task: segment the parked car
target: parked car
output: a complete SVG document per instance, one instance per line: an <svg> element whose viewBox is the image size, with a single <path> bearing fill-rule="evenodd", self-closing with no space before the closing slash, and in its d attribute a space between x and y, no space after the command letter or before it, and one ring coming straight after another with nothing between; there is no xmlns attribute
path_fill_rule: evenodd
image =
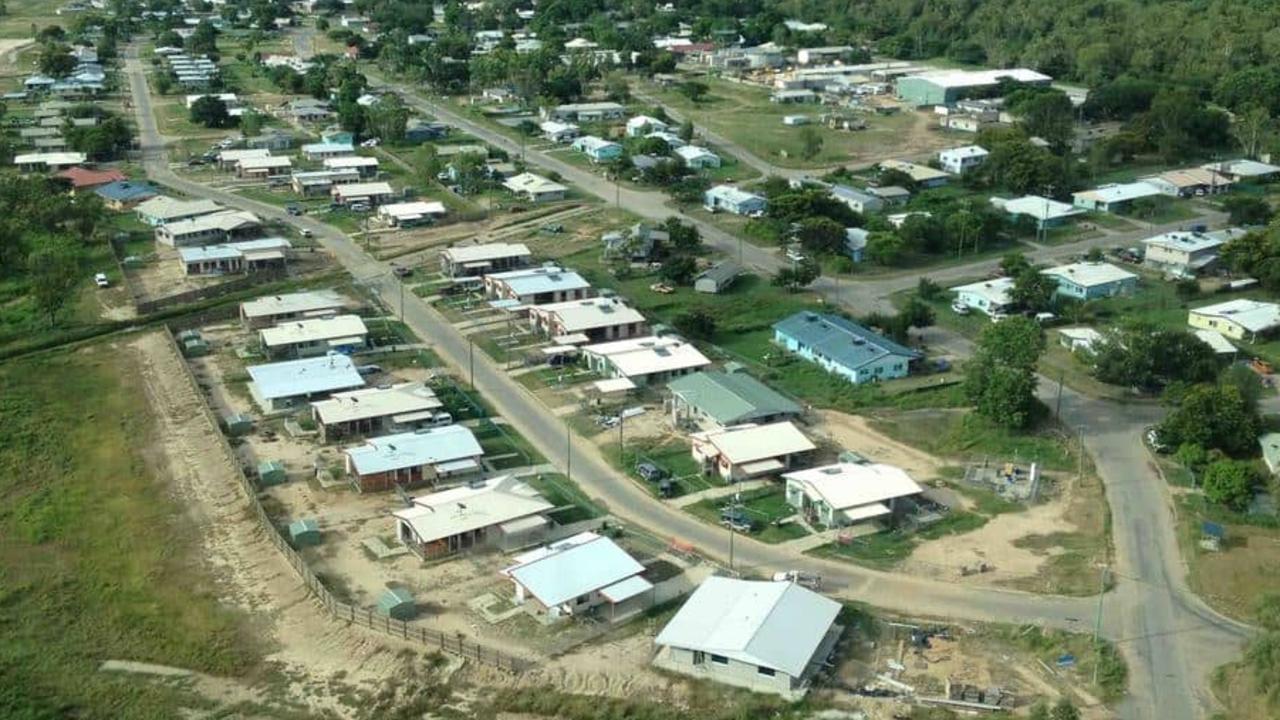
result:
<svg viewBox="0 0 1280 720"><path fill-rule="evenodd" d="M360 213L368 213L371 209L369 204L362 202L356 202L349 205L349 209L353 212Z"/></svg>
<svg viewBox="0 0 1280 720"><path fill-rule="evenodd" d="M642 462L637 465L636 472L643 479L650 482L656 482L668 477L665 470L652 463L646 462Z"/></svg>
<svg viewBox="0 0 1280 720"><path fill-rule="evenodd" d="M366 148L372 148L376 147L380 144L380 140L377 138L369 138L361 143L360 146Z"/></svg>
<svg viewBox="0 0 1280 720"><path fill-rule="evenodd" d="M721 510L720 517L721 524L736 531L745 533L750 532L753 528L753 524L751 520L741 508L726 507Z"/></svg>
<svg viewBox="0 0 1280 720"><path fill-rule="evenodd" d="M441 412L433 415L429 423L430 427L439 427L452 424L453 418L451 414L447 412Z"/></svg>
<svg viewBox="0 0 1280 720"><path fill-rule="evenodd" d="M783 581L792 582L812 590L818 591L821 587L821 577L817 575L796 570L776 572L772 577L773 581Z"/></svg>
<svg viewBox="0 0 1280 720"><path fill-rule="evenodd" d="M804 254L795 248L788 248L785 254L786 259L794 263L802 262L806 259Z"/></svg>
<svg viewBox="0 0 1280 720"><path fill-rule="evenodd" d="M1160 435L1158 427L1153 426L1146 431L1145 435L1145 439L1153 451L1162 454L1169 452L1170 448L1163 441Z"/></svg>
<svg viewBox="0 0 1280 720"><path fill-rule="evenodd" d="M962 315L968 315L970 312L970 308L968 305L956 300L951 305L951 310L957 314Z"/></svg>
<svg viewBox="0 0 1280 720"><path fill-rule="evenodd" d="M1009 317L1007 313L1001 312L995 312L990 314L990 318L992 323L996 323Z"/></svg>
<svg viewBox="0 0 1280 720"><path fill-rule="evenodd" d="M382 372L382 368L378 365L374 364L360 365L356 369L358 374L362 376L367 376L377 374Z"/></svg>
<svg viewBox="0 0 1280 720"><path fill-rule="evenodd" d="M314 236L313 232L309 229L304 228L300 231L301 237L309 239Z"/></svg>
<svg viewBox="0 0 1280 720"><path fill-rule="evenodd" d="M395 265L392 270L393 274L398 277L406 277L412 275L413 269L405 266Z"/></svg>
<svg viewBox="0 0 1280 720"><path fill-rule="evenodd" d="M299 216L303 215L301 208L295 204L288 204L285 209L287 214L291 216Z"/></svg>
<svg viewBox="0 0 1280 720"><path fill-rule="evenodd" d="M109 281L105 273L100 272L95 274L94 279L96 286L100 288L105 288L109 287Z"/></svg>

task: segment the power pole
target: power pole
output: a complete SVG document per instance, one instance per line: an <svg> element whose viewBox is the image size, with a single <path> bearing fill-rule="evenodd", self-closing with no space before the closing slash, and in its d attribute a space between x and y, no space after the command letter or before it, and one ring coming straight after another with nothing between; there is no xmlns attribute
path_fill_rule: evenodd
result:
<svg viewBox="0 0 1280 720"><path fill-rule="evenodd" d="M1109 567L1104 565L1101 569L1100 582L1093 640L1096 654L1093 675L1093 682L1096 686L1098 679L1098 671L1101 659L1100 633L1103 615L1103 600L1105 593L1109 572Z"/></svg>
<svg viewBox="0 0 1280 720"><path fill-rule="evenodd" d="M1065 371L1060 371L1055 408L1055 417L1060 420L1061 416L1060 412L1062 399L1063 387L1063 383Z"/></svg>
<svg viewBox="0 0 1280 720"><path fill-rule="evenodd" d="M572 432L567 417L565 421L566 437L566 477L572 482Z"/></svg>
<svg viewBox="0 0 1280 720"><path fill-rule="evenodd" d="M738 518L738 512L741 508L740 497L740 493L735 492L734 496L729 505L729 529L730 533L729 542L729 569L732 573L734 569L734 557L735 545L736 525Z"/></svg>
<svg viewBox="0 0 1280 720"><path fill-rule="evenodd" d="M474 341L472 337L468 335L469 351L469 382L471 390L475 391L474 374Z"/></svg>

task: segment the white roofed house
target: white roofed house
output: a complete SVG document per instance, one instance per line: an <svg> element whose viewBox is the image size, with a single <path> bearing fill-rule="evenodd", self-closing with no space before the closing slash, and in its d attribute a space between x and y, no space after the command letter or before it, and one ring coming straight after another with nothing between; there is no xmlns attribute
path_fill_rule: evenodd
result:
<svg viewBox="0 0 1280 720"><path fill-rule="evenodd" d="M172 222L194 218L223 210L222 206L211 200L204 199L188 200L179 200L168 196L158 195L141 203L134 208L135 213L141 221L153 227L157 227Z"/></svg>
<svg viewBox="0 0 1280 720"><path fill-rule="evenodd" d="M553 265L486 274L483 279L486 296L499 301L514 301L521 305L541 305L588 298L594 294L592 287L580 274Z"/></svg>
<svg viewBox="0 0 1280 720"><path fill-rule="evenodd" d="M776 474L786 470L817 447L792 422L785 421L764 425L743 425L691 434L693 458L703 464L705 472L716 472L728 483Z"/></svg>
<svg viewBox="0 0 1280 720"><path fill-rule="evenodd" d="M511 579L514 587L514 602L532 614L554 620L593 613L601 606L608 606L608 616L611 621L646 608L652 596L653 585L642 577L644 567L614 542L593 532L585 532L517 556L514 564L502 570L501 574Z"/></svg>
<svg viewBox="0 0 1280 720"><path fill-rule="evenodd" d="M714 576L705 579L653 641L658 648L653 664L663 669L761 692L775 693L794 701L805 694L814 675L826 666L843 630L836 623L841 605L795 583L783 581L753 581Z"/></svg>
<svg viewBox="0 0 1280 720"><path fill-rule="evenodd" d="M1190 309L1187 323L1194 328L1216 331L1229 338L1253 342L1262 337L1274 334L1280 327L1280 305L1251 299L1238 299L1202 307Z"/></svg>
<svg viewBox="0 0 1280 720"><path fill-rule="evenodd" d="M220 211L183 220L165 223L155 229L155 239L159 242L176 248L225 243L248 237L258 232L262 225L259 218L251 212L239 210L220 210Z"/></svg>
<svg viewBox="0 0 1280 720"><path fill-rule="evenodd" d="M1007 312L1013 304L1009 294L1014 285L1014 279L1010 277L1003 277L950 288L950 291L956 293L956 303L977 310L991 316Z"/></svg>
<svg viewBox="0 0 1280 720"><path fill-rule="evenodd" d="M319 142L321 143L310 143L302 145L300 150L304 158L313 161L355 155L355 147L350 143Z"/></svg>
<svg viewBox="0 0 1280 720"><path fill-rule="evenodd" d="M1067 327L1058 330L1060 345L1073 352L1092 353L1104 340L1103 335L1095 329L1087 327Z"/></svg>
<svg viewBox="0 0 1280 720"><path fill-rule="evenodd" d="M1037 228L1042 230L1063 225L1072 218L1084 214L1086 209L1039 196L1030 195L1012 199L993 197L990 201L993 206L1011 215L1029 217L1035 220Z"/></svg>
<svg viewBox="0 0 1280 720"><path fill-rule="evenodd" d="M674 149L674 154L681 159L686 166L693 169L716 168L721 167L721 158L715 153L705 148L693 145L685 145Z"/></svg>
<svg viewBox="0 0 1280 720"><path fill-rule="evenodd" d="M533 329L552 338L582 336L584 343L594 343L631 338L646 333L649 328L644 316L615 297L602 298L598 297L530 307L530 324Z"/></svg>
<svg viewBox="0 0 1280 720"><path fill-rule="evenodd" d="M378 173L380 167L378 158L354 155L344 155L346 156L328 157L323 160L322 165L325 170L334 171L355 171L363 178L375 177Z"/></svg>
<svg viewBox="0 0 1280 720"><path fill-rule="evenodd" d="M866 521L888 518L898 511L898 500L919 495L923 490L906 472L895 466L876 463L842 463L785 473L787 502L801 512L810 523L829 527L843 527Z"/></svg>
<svg viewBox="0 0 1280 720"><path fill-rule="evenodd" d="M941 151L938 156L939 162L943 170L954 175L961 175L981 165L986 159L989 154L987 150L977 145L970 145Z"/></svg>
<svg viewBox="0 0 1280 720"><path fill-rule="evenodd" d="M281 270L285 267L291 244L287 239L276 237L220 244L177 248L186 275L203 275L258 272L275 269Z"/></svg>
<svg viewBox="0 0 1280 720"><path fill-rule="evenodd" d="M21 172L43 172L63 169L84 164L86 160L85 154L78 152L43 152L14 155L13 163Z"/></svg>
<svg viewBox="0 0 1280 720"><path fill-rule="evenodd" d="M250 377L248 389L255 402L267 413L290 411L306 401L332 393L364 386L364 379L357 371L350 357L336 353L324 356L248 367L247 372Z"/></svg>
<svg viewBox="0 0 1280 720"><path fill-rule="evenodd" d="M1140 199L1163 195L1162 190L1151 183L1141 181L1132 183L1103 185L1094 189L1073 193L1073 205L1083 209L1110 213L1123 212L1130 208L1133 202Z"/></svg>
<svg viewBox="0 0 1280 720"><path fill-rule="evenodd" d="M357 170L322 170L316 171L293 172L290 177L290 183L293 191L304 197L313 197L329 195L333 186L340 184L350 184L360 182L361 176Z"/></svg>
<svg viewBox="0 0 1280 720"><path fill-rule="evenodd" d="M767 209L768 203L766 197L728 185L716 185L707 190L704 194L704 207L711 212L716 212L721 210L738 215L753 215L762 214Z"/></svg>
<svg viewBox="0 0 1280 720"><path fill-rule="evenodd" d="M643 137L650 133L665 131L669 129L669 124L661 120L645 115L639 115L629 118L626 124L625 133L627 137L634 138Z"/></svg>
<svg viewBox="0 0 1280 720"><path fill-rule="evenodd" d="M647 336L584 346L582 352L589 367L594 371L608 378L625 378L637 386L660 383L709 366L712 362L692 345L679 338L671 336Z"/></svg>
<svg viewBox="0 0 1280 720"><path fill-rule="evenodd" d="M568 188L561 184L533 173L526 172L508 178L503 181L503 186L512 193L534 203L551 202L563 200Z"/></svg>
<svg viewBox="0 0 1280 720"><path fill-rule="evenodd" d="M1220 247L1227 241L1223 235L1190 231L1172 231L1143 240L1144 248L1143 264L1178 277L1192 277L1214 265L1218 261Z"/></svg>
<svg viewBox="0 0 1280 720"><path fill-rule="evenodd" d="M335 393L329 399L312 402L312 413L322 442L330 442L349 436L375 436L383 433L414 429L434 421L442 404L433 391L423 383L407 382L393 385Z"/></svg>
<svg viewBox="0 0 1280 720"><path fill-rule="evenodd" d="M1046 269L1041 272L1055 279L1058 284L1057 294L1065 297L1086 300L1130 294L1137 288L1138 275L1106 262L1078 262Z"/></svg>
<svg viewBox="0 0 1280 720"><path fill-rule="evenodd" d="M284 321L274 327L264 328L259 331L260 343L271 357L305 357L336 352L348 354L367 346L368 331L362 319L356 315L332 315L306 319Z"/></svg>
<svg viewBox="0 0 1280 720"><path fill-rule="evenodd" d="M531 254L527 246L521 243L496 243L454 246L441 251L441 270L447 276L455 279L485 275L490 273L525 267L531 263Z"/></svg>
<svg viewBox="0 0 1280 720"><path fill-rule="evenodd" d="M357 203L366 203L372 206L376 206L387 202L393 198L396 193L387 182L364 182L331 186L330 193L333 201L345 206Z"/></svg>
<svg viewBox="0 0 1280 720"><path fill-rule="evenodd" d="M242 148L240 149L229 149L221 150L216 156L215 160L220 170L231 170L235 169L240 161L246 159L270 157L272 152L266 148Z"/></svg>
<svg viewBox="0 0 1280 720"><path fill-rule="evenodd" d="M1280 174L1280 167L1272 164L1245 159L1209 163L1201 167L1215 173L1233 182L1259 181L1263 182L1270 181Z"/></svg>
<svg viewBox="0 0 1280 720"><path fill-rule="evenodd" d="M539 128L545 138L557 143L566 143L572 141L580 135L580 129L578 125L571 123L561 122L553 120L548 120L540 123Z"/></svg>
<svg viewBox="0 0 1280 720"><path fill-rule="evenodd" d="M292 169L292 161L289 157L281 156L264 156L266 157L243 158L236 162L236 173L237 177L249 179L264 179L288 175Z"/></svg>
<svg viewBox="0 0 1280 720"><path fill-rule="evenodd" d="M386 491L396 486L411 487L427 484L435 486L443 482L473 476L482 470L480 462L484 452L471 430L461 425L445 425L436 427L374 438L361 445L344 450L346 472L354 487L361 492Z"/></svg>
<svg viewBox="0 0 1280 720"><path fill-rule="evenodd" d="M411 506L391 513L396 521L398 539L415 554L424 559L433 559L475 548L495 547L501 549L525 546L537 541L551 525L547 515L555 508L526 484L511 476L502 476L472 482L464 486L413 498Z"/></svg>
<svg viewBox="0 0 1280 720"><path fill-rule="evenodd" d="M260 297L240 304L240 319L247 328L256 329L271 326L279 322L299 318L336 314L348 304L347 299L331 291L312 291Z"/></svg>
<svg viewBox="0 0 1280 720"><path fill-rule="evenodd" d="M543 108L540 113L544 119L564 121L585 122L614 119L618 119L626 115L626 107L614 102L590 102L584 103L563 104L553 107Z"/></svg>
<svg viewBox="0 0 1280 720"><path fill-rule="evenodd" d="M442 202L435 201L410 201L398 203L390 203L379 206L378 215L385 223L391 226L404 228L431 223L438 217L443 217L446 213L446 209Z"/></svg>

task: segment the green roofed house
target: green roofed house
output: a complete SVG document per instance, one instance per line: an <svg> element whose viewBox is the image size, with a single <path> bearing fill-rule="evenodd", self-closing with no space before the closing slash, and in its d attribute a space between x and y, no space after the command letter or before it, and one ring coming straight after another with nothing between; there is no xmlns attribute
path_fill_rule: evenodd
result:
<svg viewBox="0 0 1280 720"><path fill-rule="evenodd" d="M319 545L321 537L317 521L313 519L304 519L292 522L289 526L289 531L290 537L296 547Z"/></svg>
<svg viewBox="0 0 1280 720"><path fill-rule="evenodd" d="M708 421L722 427L748 423L770 423L794 418L800 414L801 406L744 372L703 371L672 380L667 386L672 396L672 410L676 417L684 416Z"/></svg>
<svg viewBox="0 0 1280 720"><path fill-rule="evenodd" d="M380 597L378 601L378 609L380 613L394 619L405 621L409 620L416 616L417 612L416 604L411 594L403 588L388 588Z"/></svg>
<svg viewBox="0 0 1280 720"><path fill-rule="evenodd" d="M286 481L287 477L283 463L276 460L259 462L258 469L259 483L260 487L267 487L282 484Z"/></svg>

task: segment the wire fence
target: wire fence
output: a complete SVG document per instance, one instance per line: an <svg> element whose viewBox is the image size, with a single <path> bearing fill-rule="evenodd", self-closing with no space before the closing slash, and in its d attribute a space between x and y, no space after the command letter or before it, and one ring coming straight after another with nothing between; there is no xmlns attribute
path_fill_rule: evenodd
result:
<svg viewBox="0 0 1280 720"><path fill-rule="evenodd" d="M270 540L327 612L336 620L358 625L386 635L479 662L506 671L517 673L532 667L532 662L470 640L459 634L450 634L416 625L375 612L372 608L354 606L338 599L309 567L271 519L259 499L256 487L244 471L225 435L221 432L219 422L207 403L202 401L199 408L214 429L214 435L229 463L255 517ZM201 397L199 384L184 358L181 363L187 380ZM167 334L171 351L181 359L182 355L171 327Z"/></svg>

